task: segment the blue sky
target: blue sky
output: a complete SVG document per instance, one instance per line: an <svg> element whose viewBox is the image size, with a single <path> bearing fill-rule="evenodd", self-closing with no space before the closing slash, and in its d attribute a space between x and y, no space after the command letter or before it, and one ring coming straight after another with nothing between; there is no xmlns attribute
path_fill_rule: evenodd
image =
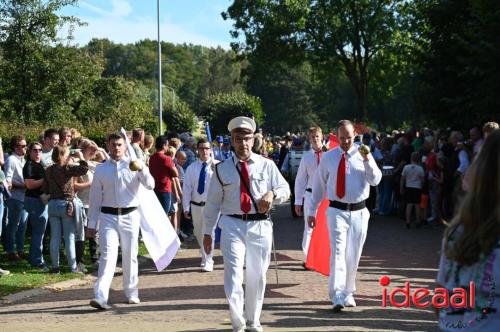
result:
<svg viewBox="0 0 500 332"><path fill-rule="evenodd" d="M131 43L143 39L157 39L157 0L80 0L78 7L68 7L63 10L63 14L76 16L86 22L87 26L77 28L74 33L75 42L81 46L93 38L107 38L117 43ZM221 46L228 49L231 39L229 32L231 28L231 21L224 21L220 14L232 4L232 0L160 0L160 34L162 40L175 43L190 43L213 47Z"/></svg>

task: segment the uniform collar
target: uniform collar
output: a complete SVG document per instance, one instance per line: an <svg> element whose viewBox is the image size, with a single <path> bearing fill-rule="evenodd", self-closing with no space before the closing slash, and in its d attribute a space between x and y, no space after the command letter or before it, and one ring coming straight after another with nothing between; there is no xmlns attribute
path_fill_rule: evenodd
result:
<svg viewBox="0 0 500 332"><path fill-rule="evenodd" d="M258 155L252 152L251 152L250 156L247 160L247 162L255 163L257 161ZM237 156L238 155L234 154L235 163L237 163L241 161Z"/></svg>
<svg viewBox="0 0 500 332"><path fill-rule="evenodd" d="M351 148L347 151L347 155L350 157L355 156L353 155L357 153L357 150L358 152L357 145L355 144L353 144ZM344 151L339 145L339 149L341 154L345 152Z"/></svg>

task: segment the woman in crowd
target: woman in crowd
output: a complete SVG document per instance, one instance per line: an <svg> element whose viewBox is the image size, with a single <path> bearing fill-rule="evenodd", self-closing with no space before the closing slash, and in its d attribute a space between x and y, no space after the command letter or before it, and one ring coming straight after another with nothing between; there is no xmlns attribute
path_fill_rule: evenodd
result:
<svg viewBox="0 0 500 332"><path fill-rule="evenodd" d="M77 192L77 196L80 200L85 211L82 226L86 227L87 222L85 217L88 215L90 187L92 183L94 173L98 163L94 159L96 156L98 151L98 147L96 143L88 139L82 139L79 146L81 150L84 159L87 163L89 169L87 173L75 179L74 187ZM76 258L79 269L83 272L86 270L83 259L84 247L84 241L83 234L78 234L80 235L75 243L76 249ZM97 242L95 237L89 238L89 247L92 264L93 263L97 262L98 258L97 251Z"/></svg>
<svg viewBox="0 0 500 332"><path fill-rule="evenodd" d="M54 164L46 169L45 179L43 187L43 192L49 195L48 212L51 232L50 239L50 253L52 264L51 273L59 273L59 250L61 235L62 232L65 244L67 260L72 272L80 272L77 266L75 248L75 237L76 227L74 205L73 201L75 194L73 177L82 176L88 172L88 166L82 155L79 151L74 156L79 159L77 164L70 163L69 152L69 147L59 145L53 148L52 159Z"/></svg>
<svg viewBox="0 0 500 332"><path fill-rule="evenodd" d="M445 233L442 246L440 265L437 281L441 286L447 288L451 295L454 288L461 288L468 287L473 281L475 289L475 302L473 308L461 308L452 305L439 311L439 322L441 330L450 331L497 331L500 324L500 188L500 131L495 131L486 140L472 166L470 182L470 190L466 195L456 216L450 224Z"/></svg>
<svg viewBox="0 0 500 332"><path fill-rule="evenodd" d="M48 271L42 254L43 248L43 239L48 220L47 207L40 197L45 175L45 170L41 164L42 150L42 145L37 142L29 143L28 150L28 154L29 158L23 168L23 176L26 189L24 203L25 209L27 210L32 233L29 254L29 261L32 266L41 268L44 272Z"/></svg>

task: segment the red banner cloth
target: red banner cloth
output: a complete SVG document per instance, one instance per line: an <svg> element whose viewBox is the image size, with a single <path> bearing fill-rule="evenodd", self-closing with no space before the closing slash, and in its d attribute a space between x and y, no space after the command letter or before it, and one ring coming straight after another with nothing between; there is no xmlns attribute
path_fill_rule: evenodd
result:
<svg viewBox="0 0 500 332"><path fill-rule="evenodd" d="M306 263L306 268L320 273L328 277L330 270L330 256L331 252L329 234L326 215L326 211L329 205L329 201L325 198L321 203L318 209L315 226L312 233ZM330 134L329 141L329 150L339 146L339 140L334 134Z"/></svg>

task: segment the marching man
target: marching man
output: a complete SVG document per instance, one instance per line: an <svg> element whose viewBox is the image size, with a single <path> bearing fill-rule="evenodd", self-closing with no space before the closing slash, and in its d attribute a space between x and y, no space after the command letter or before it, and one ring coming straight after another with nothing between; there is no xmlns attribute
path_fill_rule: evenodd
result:
<svg viewBox="0 0 500 332"><path fill-rule="evenodd" d="M272 224L269 213L273 203L284 202L290 195L289 186L280 173L274 162L252 152L256 127L255 121L247 117L236 117L229 122L228 128L231 133L231 141L235 150L235 156L216 165L215 173L211 180L204 213L205 221L204 249L209 254L213 247L213 233L220 211L222 215L219 222L221 230L221 248L224 259L224 290L229 303L231 321L234 331L263 331L260 321L266 283L266 272L269 266L273 234ZM242 285L245 276L245 293Z"/></svg>
<svg viewBox="0 0 500 332"><path fill-rule="evenodd" d="M108 136L106 141L111 158L97 166L90 191L89 218L87 233L87 237L94 237L98 226L99 234L100 257L99 264L98 277L94 287L95 298L89 302L92 307L101 310L109 309L108 301L109 289L114 275L118 253L118 244L122 250L123 282L123 288L129 304L136 304L140 303L138 295L138 239L140 224L140 214L137 208L139 204L138 190L141 184L149 190L153 190L155 185L154 180L148 169L143 163L139 161L139 170L135 172L129 169L129 159L125 158L126 144L124 137L119 133L113 133Z"/></svg>
<svg viewBox="0 0 500 332"><path fill-rule="evenodd" d="M203 220L203 213L207 198L209 184L214 172L215 166L218 162L211 157L212 146L206 139L200 139L197 144L197 147L199 159L187 168L183 184L183 191L182 204L184 208L184 216L188 219L192 218L194 229L194 234L200 246L200 252L202 257L201 266L203 271L212 273L214 264L213 259L213 242L210 252L207 254L203 248L203 236L205 232Z"/></svg>
<svg viewBox="0 0 500 332"><path fill-rule="evenodd" d="M362 146L358 149L354 142L354 126L349 120L343 120L338 123L338 138L340 142L340 146L324 154L313 180L311 204L307 212L309 226L314 227L316 212L325 192L330 203L327 212L327 217L331 248L329 287L329 294L332 301L334 312L339 312L345 307L352 307L356 306L353 295L355 291L355 280L357 269L366 237L369 217L370 217L368 210L365 206L365 202L369 195L370 185L375 186L380 182L382 174L369 150Z"/></svg>
<svg viewBox="0 0 500 332"><path fill-rule="evenodd" d="M312 187L313 177L322 157L323 153L327 151L327 149L323 144L323 135L320 127L311 127L309 130L309 141L311 145L311 149L303 153L295 180L295 185L294 189L295 195L295 213L300 216L304 215L304 230L303 234L302 247L304 258L304 262L306 262L311 235L313 229L308 225L306 213L302 211L308 211L310 204L312 192Z"/></svg>

